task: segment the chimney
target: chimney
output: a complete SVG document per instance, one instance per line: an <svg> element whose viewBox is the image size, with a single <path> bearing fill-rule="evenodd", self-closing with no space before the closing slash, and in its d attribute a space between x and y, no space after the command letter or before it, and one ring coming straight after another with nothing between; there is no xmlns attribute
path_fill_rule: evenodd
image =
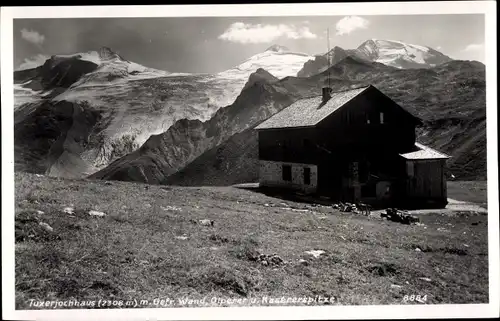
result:
<svg viewBox="0 0 500 321"><path fill-rule="evenodd" d="M332 88L328 87L323 87L322 90L322 102L324 103L328 101L331 97Z"/></svg>

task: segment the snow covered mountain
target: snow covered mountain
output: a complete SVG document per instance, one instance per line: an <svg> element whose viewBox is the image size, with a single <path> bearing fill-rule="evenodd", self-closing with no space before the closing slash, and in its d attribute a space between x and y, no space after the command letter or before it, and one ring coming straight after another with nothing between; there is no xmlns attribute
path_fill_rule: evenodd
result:
<svg viewBox="0 0 500 321"><path fill-rule="evenodd" d="M454 60L449 57L429 47L401 42L402 41L386 40L370 39L361 44L356 50L368 58L369 60L402 69L417 68L428 68Z"/></svg>
<svg viewBox="0 0 500 321"><path fill-rule="evenodd" d="M15 72L15 113L19 136L17 141L23 151L36 150L36 155L29 154L30 161L40 164L41 171L56 176L78 177L90 174L106 166L113 160L141 145L152 135L157 135L166 131L179 119L185 119L207 121L218 109L232 104L241 92L251 74L262 67L279 78L295 75L306 61L313 57L299 53L294 53L281 46L272 46L267 50L253 56L238 66L216 74L176 74L146 67L127 60L108 48L70 55L54 55L39 67ZM54 118L50 123L64 121L70 129L76 126L66 111L70 105L80 115L92 120L84 131L88 136L83 144L79 133L75 143L62 143L58 155L50 155L51 161L46 161L53 139L52 132L47 132L34 117L38 111L43 114L47 112ZM50 136L43 144L47 148L42 151L30 141L23 140L21 136L34 134L43 137L43 132ZM54 126L58 130L68 130L63 126ZM20 166L23 156L18 156ZM66 133L59 133L66 138Z"/></svg>
<svg viewBox="0 0 500 321"><path fill-rule="evenodd" d="M218 84L225 94L218 98L222 106L227 106L233 103L242 90L250 75L259 69L263 69L279 79L289 76L295 76L307 61L315 57L302 53L292 52L286 47L278 45L273 45L261 53L254 55L239 65L227 70L214 75L207 79L215 84Z"/></svg>
<svg viewBox="0 0 500 321"><path fill-rule="evenodd" d="M319 73L327 69L328 65L328 57L329 55L331 65L334 65L343 59L349 56L366 61L372 62L376 62L400 69L409 69L430 68L453 60L453 59L429 47L405 43L400 41L371 39L361 44L357 49L344 49L336 46L328 53L316 56L312 59L306 62L303 67L296 75L300 77L308 77Z"/></svg>
<svg viewBox="0 0 500 321"><path fill-rule="evenodd" d="M253 56L241 64L233 68L218 74L218 77L223 77L235 79L247 79L250 74L260 68L264 69L276 77L280 79L291 75L295 75L302 67L305 62L314 57L307 54L294 52L283 46L273 45L263 52Z"/></svg>

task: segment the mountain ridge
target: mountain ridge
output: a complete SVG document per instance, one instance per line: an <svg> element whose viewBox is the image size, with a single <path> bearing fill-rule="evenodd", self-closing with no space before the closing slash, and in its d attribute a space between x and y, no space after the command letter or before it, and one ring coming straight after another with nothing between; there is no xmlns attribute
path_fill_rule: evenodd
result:
<svg viewBox="0 0 500 321"><path fill-rule="evenodd" d="M304 64L304 66L296 75L300 77L307 77L324 71L328 66L328 56L330 59L330 65L333 65L348 56L355 57L359 59L374 62L382 63L388 66L395 67L401 69L412 69L431 68L443 63L453 61L453 59L436 50L429 47L405 43L400 41L391 40L369 39L364 42L354 49L346 49L336 46L328 52L321 55L317 55L312 59Z"/></svg>

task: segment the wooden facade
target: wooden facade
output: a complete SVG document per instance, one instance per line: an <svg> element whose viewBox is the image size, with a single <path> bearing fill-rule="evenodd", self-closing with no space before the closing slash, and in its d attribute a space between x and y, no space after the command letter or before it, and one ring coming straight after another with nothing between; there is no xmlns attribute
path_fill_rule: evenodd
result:
<svg viewBox="0 0 500 321"><path fill-rule="evenodd" d="M304 192L327 196L335 199L354 202L360 201L383 205L393 204L399 206L410 205L419 206L428 201L438 204L446 204L446 183L444 175L444 166L447 156L434 151L422 145L416 146L415 127L421 124L420 120L409 113L373 86L369 86L364 89L358 90L352 98L338 106L330 113L312 120L310 114L322 108L321 104L327 105L328 97L317 107L304 110L304 125L300 126L300 118L291 127L287 122L286 115L301 113L300 105L292 104L286 112L279 112L257 127L258 132L261 185L287 187ZM291 179L282 173L290 171L290 167L295 172ZM303 175L297 174L302 169Z"/></svg>

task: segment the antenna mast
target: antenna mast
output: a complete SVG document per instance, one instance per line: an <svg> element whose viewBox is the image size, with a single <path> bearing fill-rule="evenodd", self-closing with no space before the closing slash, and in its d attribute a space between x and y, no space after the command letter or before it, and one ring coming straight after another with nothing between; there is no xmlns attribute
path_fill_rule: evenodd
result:
<svg viewBox="0 0 500 321"><path fill-rule="evenodd" d="M329 28L327 28L327 47L328 51L327 51L328 69L328 88L332 87L331 86L330 81L330 51L329 34Z"/></svg>

